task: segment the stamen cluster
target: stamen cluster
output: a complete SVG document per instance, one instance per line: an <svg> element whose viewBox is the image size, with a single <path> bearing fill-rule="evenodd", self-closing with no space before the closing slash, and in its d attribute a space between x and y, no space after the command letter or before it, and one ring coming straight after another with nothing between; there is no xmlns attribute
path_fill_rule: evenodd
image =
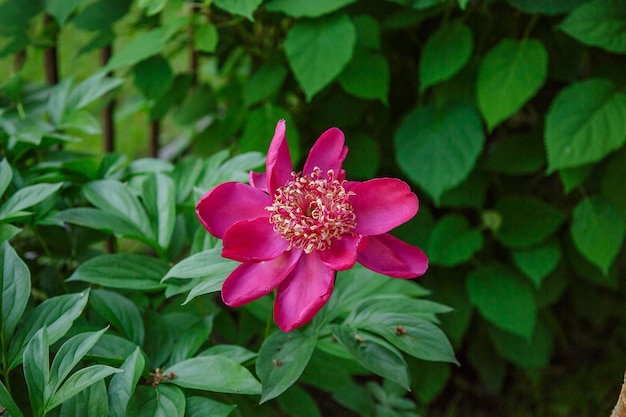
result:
<svg viewBox="0 0 626 417"><path fill-rule="evenodd" d="M283 186L277 189L274 198L274 203L266 208L270 213L270 222L274 224L274 230L279 233L290 242L289 249L294 248L303 249L305 253L310 253L316 250L323 251L329 248L333 239L340 239L347 234L352 234L352 230L356 227L356 217L349 199L351 192L346 192L343 186L344 182L336 179L333 170L328 171L325 178L322 174L320 168L316 167L311 174L301 176L292 171L292 180Z"/></svg>

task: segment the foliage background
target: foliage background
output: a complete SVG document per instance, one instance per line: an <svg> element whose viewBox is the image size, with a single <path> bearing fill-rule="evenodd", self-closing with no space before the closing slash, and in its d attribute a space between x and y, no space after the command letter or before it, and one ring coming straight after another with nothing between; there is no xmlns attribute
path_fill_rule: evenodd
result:
<svg viewBox="0 0 626 417"><path fill-rule="evenodd" d="M398 231L402 238L425 249L432 266L420 283L432 290L432 298L455 309L441 318L441 325L452 342L462 367L434 362L411 362L414 379L410 396L433 415L479 415L481 409L505 415L608 415L624 369L625 336L623 247L626 210L626 97L625 93L626 9L621 0L510 0L506 1L430 0L254 0L187 2L180 0L33 0L0 0L0 149L14 170L5 200L27 184L66 182L59 198L45 207L38 205L33 218L6 208L0 234L4 240L14 237L13 224L25 229L14 244L21 255L46 253L47 259L26 259L34 275L33 294L43 297L71 292L62 280L93 254L75 243L96 242L128 225L106 228L83 223L106 234L73 236L74 244L64 242L58 220L81 224L76 217L51 220L50 211L87 204L103 211L102 192L88 182L104 178L126 179L152 172L190 172L201 169L192 157L208 157L223 149L250 157L225 173L241 179L244 171L260 164L248 151L265 151L277 119L284 118L296 160L323 130L334 125L345 131L350 152L345 167L351 179L390 176L405 177L419 194L421 206L418 216ZM151 248L167 261L176 262L194 238L191 231L172 246L170 236L179 236L177 228L149 232L149 225L115 242L122 253ZM206 174L177 192L177 209L189 208L194 186L208 188L220 178ZM154 189L170 188L171 175L154 175ZM163 164L145 163L144 156L161 156Z"/></svg>

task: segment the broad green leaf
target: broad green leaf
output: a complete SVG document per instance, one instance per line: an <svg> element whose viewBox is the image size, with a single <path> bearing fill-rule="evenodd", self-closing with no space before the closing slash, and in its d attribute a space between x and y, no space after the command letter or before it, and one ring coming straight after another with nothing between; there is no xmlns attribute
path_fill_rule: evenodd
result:
<svg viewBox="0 0 626 417"><path fill-rule="evenodd" d="M0 381L0 403L6 410L9 416L14 417L24 417L24 416L13 399L11 395L2 381Z"/></svg>
<svg viewBox="0 0 626 417"><path fill-rule="evenodd" d="M148 239L139 228L139 227L126 218L119 214L114 213L90 207L78 207L66 209L53 216L51 220L74 224L112 234L121 237L125 237L149 243L154 241L152 239Z"/></svg>
<svg viewBox="0 0 626 417"><path fill-rule="evenodd" d="M210 347L197 355L199 356L212 356L219 355L227 357L237 363L241 364L255 358L257 354L243 347L236 345L221 344Z"/></svg>
<svg viewBox="0 0 626 417"><path fill-rule="evenodd" d="M88 355L88 357L106 363L119 363L122 359L130 357L137 347L137 345L124 338L114 335L105 333L91 350Z"/></svg>
<svg viewBox="0 0 626 417"><path fill-rule="evenodd" d="M424 46L419 66L420 86L420 91L425 91L428 87L453 77L469 61L473 48L473 38L471 30L461 22L454 22L440 28L429 37Z"/></svg>
<svg viewBox="0 0 626 417"><path fill-rule="evenodd" d="M254 21L253 12L259 7L263 0L213 0L212 4L214 4L221 9L226 11L232 14L246 17L249 21Z"/></svg>
<svg viewBox="0 0 626 417"><path fill-rule="evenodd" d="M520 41L509 39L504 39L484 56L479 69L477 83L477 97L478 105L490 131L496 126L519 110L527 101L533 97L546 81L548 65L548 55L543 45L539 40L531 39Z"/></svg>
<svg viewBox="0 0 626 417"><path fill-rule="evenodd" d="M364 48L356 48L352 58L343 70L337 79L345 91L357 97L365 99L379 99L382 103L387 104L390 84L390 73L387 60L382 53L370 51Z"/></svg>
<svg viewBox="0 0 626 417"><path fill-rule="evenodd" d="M561 24L559 28L582 43L586 45L599 47L613 53L626 53L626 9L622 0L594 0L581 4L574 9Z"/></svg>
<svg viewBox="0 0 626 417"><path fill-rule="evenodd" d="M267 149L275 130L276 122L281 119L286 120L286 134L292 159L294 162L299 160L301 156L301 147L299 141L299 135L295 124L288 111L268 103L268 104L250 111L247 116L243 132L239 140L241 151L246 152L254 151L267 152Z"/></svg>
<svg viewBox="0 0 626 417"><path fill-rule="evenodd" d="M60 26L64 25L67 19L75 9L87 0L45 0L45 9L47 13L54 17Z"/></svg>
<svg viewBox="0 0 626 417"><path fill-rule="evenodd" d="M205 22L195 27L194 40L194 45L196 50L208 53L212 53L216 50L218 43L219 35L217 30L214 25L209 22Z"/></svg>
<svg viewBox="0 0 626 417"><path fill-rule="evenodd" d="M33 415L43 415L44 406L48 399L45 390L50 378L49 369L49 341L47 335L46 327L44 326L34 335L25 348L23 355L23 369L24 375L28 388L28 394L31 406L33 411Z"/></svg>
<svg viewBox="0 0 626 417"><path fill-rule="evenodd" d="M424 403L430 403L442 392L449 380L452 373L450 364L439 362L424 361L408 358L407 361L410 369L411 375L416 375L417 377L412 379L411 384L411 388L417 398Z"/></svg>
<svg viewBox="0 0 626 417"><path fill-rule="evenodd" d="M189 359L178 363L168 368L165 373L174 373L177 377L166 382L186 388L226 393L249 394L255 395L261 393L261 386L249 371L245 368L226 357L222 356L203 356Z"/></svg>
<svg viewBox="0 0 626 417"><path fill-rule="evenodd" d="M69 77L61 81L51 88L49 98L46 107L48 115L52 124L56 126L62 122L64 116L68 109L67 101L74 82L73 77Z"/></svg>
<svg viewBox="0 0 626 417"><path fill-rule="evenodd" d="M145 255L129 253L119 253L115 254L105 254L90 259L80 265L68 279L68 281L81 281L112 288L128 289L149 291L162 289L166 287L159 282L168 269L167 263L159 259Z"/></svg>
<svg viewBox="0 0 626 417"><path fill-rule="evenodd" d="M115 374L110 381L108 390L110 403L110 410L109 408L110 417L126 417L126 407L130 398L133 394L136 386L142 374L145 364L145 360L138 346L133 353L124 361L120 368L123 372Z"/></svg>
<svg viewBox="0 0 626 417"><path fill-rule="evenodd" d="M543 139L538 134L516 134L509 137L505 137L498 141L490 151L488 155L486 164L488 168L497 172L512 175L526 175L538 171L545 165L546 161L545 153L543 145Z"/></svg>
<svg viewBox="0 0 626 417"><path fill-rule="evenodd" d="M167 31L163 28L157 28L149 31L138 34L110 59L103 70L110 71L123 67L135 65L145 59L158 54L164 50L168 37Z"/></svg>
<svg viewBox="0 0 626 417"><path fill-rule="evenodd" d="M55 184L37 184L24 187L20 189L0 206L0 220L10 217L11 215L22 211L39 203L54 193L61 188L62 183L57 183Z"/></svg>
<svg viewBox="0 0 626 417"><path fill-rule="evenodd" d="M557 240L551 240L539 246L527 249L512 251L513 260L517 267L532 281L536 288L540 288L544 279L555 270L559 263L562 257L560 246Z"/></svg>
<svg viewBox="0 0 626 417"><path fill-rule="evenodd" d="M138 386L128 403L125 415L137 417L184 417L185 413L185 396L182 390L177 387L165 384L161 384L154 388L143 385Z"/></svg>
<svg viewBox="0 0 626 417"><path fill-rule="evenodd" d="M417 317L431 321L437 322L436 315L453 311L450 307L438 303L431 300L410 298L403 294L396 292L395 294L381 295L371 295L363 300L355 307L351 309L351 313L346 319L345 323L358 327L363 323L376 320L373 317L377 316L380 312L402 314L410 314Z"/></svg>
<svg viewBox="0 0 626 417"><path fill-rule="evenodd" d="M91 349L96 343L107 329L107 327L97 332L90 332L80 333L67 340L59 349L52 363L50 371L50 379L46 389L46 398L51 398L53 394L57 391L62 383L76 366Z"/></svg>
<svg viewBox="0 0 626 417"><path fill-rule="evenodd" d="M277 400L281 408L291 417L322 417L315 400L308 394L306 390L296 385L293 385L284 393Z"/></svg>
<svg viewBox="0 0 626 417"><path fill-rule="evenodd" d="M357 34L357 39L356 48L361 48L373 51L379 51L381 47L381 28L379 22L374 17L364 14L360 15L352 16L352 20L356 28Z"/></svg>
<svg viewBox="0 0 626 417"><path fill-rule="evenodd" d="M620 148L626 140L626 126L623 122L626 117L626 94L617 91L615 85L605 79L588 79L580 82L573 83L561 90L551 104L546 117L545 134L545 142L548 160L548 172L563 168L579 166L585 164L598 161L614 150Z"/></svg>
<svg viewBox="0 0 626 417"><path fill-rule="evenodd" d="M356 1L357 0L318 0L314 1L302 0L270 0L265 7L269 10L281 12L292 17L317 17L328 14Z"/></svg>
<svg viewBox="0 0 626 417"><path fill-rule="evenodd" d="M129 9L132 2L128 0L99 0L91 2L77 13L72 22L78 28L90 31L106 33L111 30L111 26L118 20L125 16ZM105 41L109 42L114 39L108 37Z"/></svg>
<svg viewBox="0 0 626 417"><path fill-rule="evenodd" d="M288 72L285 66L269 63L260 67L253 73L251 78L247 81L243 87L242 94L244 103L248 106L258 103L270 97L280 89L286 77Z"/></svg>
<svg viewBox="0 0 626 417"><path fill-rule="evenodd" d="M208 416L215 417L228 417L236 407L236 405L224 404L209 398L195 396L186 398L185 417L204 417Z"/></svg>
<svg viewBox="0 0 626 417"><path fill-rule="evenodd" d="M169 247L175 225L176 216L175 185L173 180L167 175L160 173L149 175L143 183L142 197L149 216L159 244L164 249Z"/></svg>
<svg viewBox="0 0 626 417"><path fill-rule="evenodd" d="M15 329L21 318L24 312L30 296L31 288L31 278L29 269L26 265L19 257L9 243L0 244L0 280L2 293L0 300L0 311L1 315L0 328L3 339L6 343L12 339Z"/></svg>
<svg viewBox="0 0 626 417"><path fill-rule="evenodd" d="M307 20L299 20L289 31L285 40L285 50L288 62L305 94L307 101L329 84L338 76L352 58L353 50L356 40L356 31L354 25L346 14L333 14L322 18Z"/></svg>
<svg viewBox="0 0 626 417"><path fill-rule="evenodd" d="M163 316L165 326L172 330L170 332L174 343L172 344L171 353L166 364L175 364L190 358L195 355L200 348L209 338L213 324L213 317L210 313L203 317L193 314L178 312L173 312Z"/></svg>
<svg viewBox="0 0 626 417"><path fill-rule="evenodd" d="M124 335L131 341L139 346L143 346L144 336L144 326L140 311L135 304L125 297L115 292L102 289L94 289L91 293L89 303L94 310L117 330Z"/></svg>
<svg viewBox="0 0 626 417"><path fill-rule="evenodd" d="M13 369L22 362L22 354L29 341L37 331L46 326L49 345L51 345L64 336L71 327L74 321L81 315L89 297L89 290L80 293L61 295L46 300L28 313L13 337L10 342L8 354L9 369Z"/></svg>
<svg viewBox="0 0 626 417"><path fill-rule="evenodd" d="M105 365L92 365L87 367L80 369L69 377L54 394L49 400L46 406L46 411L49 411L63 403L80 392L97 382L113 374L122 372L122 370Z"/></svg>
<svg viewBox="0 0 626 417"><path fill-rule="evenodd" d="M573 211L571 230L572 238L577 248L589 262L600 268L606 276L612 264L621 249L624 239L625 229L624 220L618 208L605 198L601 196L592 196L581 201Z"/></svg>
<svg viewBox="0 0 626 417"><path fill-rule="evenodd" d="M473 107L458 105L439 109L429 106L418 108L405 117L394 136L396 148L396 160L404 172L438 202L444 192L461 183L469 174L482 150L485 139L485 135L479 114Z"/></svg>
<svg viewBox="0 0 626 417"><path fill-rule="evenodd" d="M109 406L107 394L107 389L104 380L100 380L68 400L61 404L60 417L96 417L109 416Z"/></svg>
<svg viewBox="0 0 626 417"><path fill-rule="evenodd" d="M231 273L240 263L221 257L221 248L214 248L201 252L197 253L182 260L171 268L163 278L162 281L174 278L186 279L203 277L204 278L210 278L220 276L225 276Z"/></svg>
<svg viewBox="0 0 626 417"><path fill-rule="evenodd" d="M11 167L5 158L0 161L0 198L4 194L7 188L11 182L13 177L13 172Z"/></svg>
<svg viewBox="0 0 626 417"><path fill-rule="evenodd" d="M508 0L508 3L520 10L526 13L533 14L539 13L541 14L552 15L565 13L570 11L580 4L587 0Z"/></svg>
<svg viewBox="0 0 626 417"><path fill-rule="evenodd" d="M144 97L148 100L154 100L160 97L168 91L173 82L173 73L168 60L161 55L156 55L138 63L133 69L134 75L134 84Z"/></svg>
<svg viewBox="0 0 626 417"><path fill-rule="evenodd" d="M101 133L100 123L96 117L86 110L79 110L71 112L65 114L60 124L57 125L57 129L62 130L76 130L83 133L94 135Z"/></svg>
<svg viewBox="0 0 626 417"><path fill-rule="evenodd" d="M183 304L186 304L198 296L215 292L220 291L226 278L228 274L218 274L206 279L201 279L199 283L193 286L189 292Z"/></svg>
<svg viewBox="0 0 626 417"><path fill-rule="evenodd" d="M138 0L138 6L145 10L146 15L151 16L157 14L163 10L167 4L167 0Z"/></svg>
<svg viewBox="0 0 626 417"><path fill-rule="evenodd" d="M315 334L307 335L297 330L287 333L277 331L264 340L259 351L259 355L256 362L256 372L260 379L262 388L261 403L268 401L280 395L297 381L307 365L316 346L317 338Z"/></svg>
<svg viewBox="0 0 626 417"><path fill-rule="evenodd" d="M470 228L469 224L465 218L459 215L452 214L443 217L438 221L430 236L428 251L427 251L430 262L439 263L445 266L453 266L462 263L471 259L474 254L482 248L483 244L482 234L478 231Z"/></svg>
<svg viewBox="0 0 626 417"><path fill-rule="evenodd" d="M470 273L467 280L467 289L471 303L476 307L484 318L498 327L504 330L528 339L532 336L536 320L536 308L532 289L522 276L514 270L502 264L492 263L475 270Z"/></svg>
<svg viewBox="0 0 626 417"><path fill-rule="evenodd" d="M553 349L553 337L550 331L543 322L539 321L533 333L532 337L528 339L520 337L510 333L502 331L495 327L489 327L488 330L489 337L500 355L517 365L527 369L540 369L546 366L549 362Z"/></svg>
<svg viewBox="0 0 626 417"><path fill-rule="evenodd" d="M558 209L534 197L518 195L511 195L501 199L496 203L495 210L501 215L502 223L496 234L497 238L505 245L516 248L529 248L544 241L558 230L565 220L565 214Z"/></svg>
<svg viewBox="0 0 626 417"><path fill-rule="evenodd" d="M112 90L123 84L124 80L120 78L111 77L106 71L101 70L84 80L71 90L67 99L66 108L67 111L74 111L83 109Z"/></svg>
<svg viewBox="0 0 626 417"><path fill-rule="evenodd" d="M333 334L337 339L350 353L358 363L375 374L395 382L409 390L409 376L407 370L407 365L399 351L382 339L364 331L360 331L349 326L334 326Z"/></svg>
<svg viewBox="0 0 626 417"><path fill-rule="evenodd" d="M83 192L88 200L96 207L107 212L115 214L126 219L133 224L149 238L154 238L154 234L150 227L148 217L138 198L129 191L129 189L120 182L115 180L99 180L86 184L83 188Z"/></svg>
<svg viewBox="0 0 626 417"><path fill-rule="evenodd" d="M398 348L415 357L425 360L457 363L453 350L446 336L441 329L432 323L409 313L387 313L382 307L377 313L372 315L368 321L360 321L358 327L381 336Z"/></svg>

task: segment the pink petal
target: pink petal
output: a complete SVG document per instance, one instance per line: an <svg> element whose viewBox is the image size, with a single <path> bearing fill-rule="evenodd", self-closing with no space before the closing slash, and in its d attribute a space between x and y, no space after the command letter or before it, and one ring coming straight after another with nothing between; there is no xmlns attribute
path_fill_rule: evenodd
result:
<svg viewBox="0 0 626 417"><path fill-rule="evenodd" d="M285 120L280 120L277 124L273 138L268 151L266 165L267 185L269 192L273 195L277 189L287 183L291 178L292 166L292 162L285 133L286 129Z"/></svg>
<svg viewBox="0 0 626 417"><path fill-rule="evenodd" d="M309 322L328 300L332 292L334 281L334 272L322 263L316 251L303 255L294 269L278 288L274 309L274 318L279 328L284 332L288 332Z"/></svg>
<svg viewBox="0 0 626 417"><path fill-rule="evenodd" d="M353 232L366 235L377 235L387 232L412 218L417 213L419 205L417 197L411 190L408 184L398 179L386 178L381 178L363 182L351 187L350 191L355 193L350 199L356 218L356 227Z"/></svg>
<svg viewBox="0 0 626 417"><path fill-rule="evenodd" d="M257 299L268 294L282 282L285 278L294 268L302 252L291 250L284 253L273 260L256 263L245 263L236 268L225 281L222 288L222 298L225 304L232 307L237 307Z"/></svg>
<svg viewBox="0 0 626 417"><path fill-rule="evenodd" d="M273 229L274 225L268 220L268 212L265 217L261 217L251 220L243 220L236 223L229 228L224 235L222 256L224 257L242 262L259 261L264 261L273 259L282 254L289 247L289 242Z"/></svg>
<svg viewBox="0 0 626 417"><path fill-rule="evenodd" d="M370 236L369 244L363 251L359 252L357 261L369 269L382 274L398 278L412 278L420 276L424 274L428 267L428 261L427 257L421 249L406 243L388 234L383 234L376 236Z"/></svg>
<svg viewBox="0 0 626 417"><path fill-rule="evenodd" d="M363 239L368 237L360 235L346 235L339 239L333 240L329 249L319 252L321 261L329 268L335 271L351 269L357 261L357 250L360 249Z"/></svg>
<svg viewBox="0 0 626 417"><path fill-rule="evenodd" d="M219 185L211 190L202 197L197 204L196 213L200 221L207 230L215 236L219 238L223 238L224 234L228 228L238 221L257 218L262 216L269 217L269 212L264 208L272 204L271 198L265 193L246 184L234 182L228 182Z"/></svg>
<svg viewBox="0 0 626 417"><path fill-rule="evenodd" d="M267 185L267 178L265 173L258 173L250 170L249 175L249 182L252 187L260 190L266 192L268 192Z"/></svg>
<svg viewBox="0 0 626 417"><path fill-rule="evenodd" d="M331 128L324 132L318 139L311 149L303 168L303 174L310 174L315 167L319 167L324 175L329 169L334 171L336 178L340 176L340 172L342 164L348 152L348 148L344 144L345 140L343 132L337 128Z"/></svg>

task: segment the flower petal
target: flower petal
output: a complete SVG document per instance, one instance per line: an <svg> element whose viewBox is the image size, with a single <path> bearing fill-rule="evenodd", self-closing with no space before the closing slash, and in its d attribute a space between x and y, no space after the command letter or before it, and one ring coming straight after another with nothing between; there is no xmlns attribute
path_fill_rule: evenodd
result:
<svg viewBox="0 0 626 417"><path fill-rule="evenodd" d="M349 198L356 216L356 227L353 232L365 235L378 235L387 232L412 218L417 213L419 205L417 197L411 190L408 184L398 179L386 178L379 178L357 184L350 188L350 191L356 193Z"/></svg>
<svg viewBox="0 0 626 417"><path fill-rule="evenodd" d="M382 234L377 236L369 236L369 243L367 247L358 254L357 261L369 269L382 274L398 278L414 278L423 275L428 267L428 261L427 257L421 249L404 242L388 234Z"/></svg>
<svg viewBox="0 0 626 417"><path fill-rule="evenodd" d="M238 221L257 218L264 216L268 218L269 214L264 208L272 204L271 198L265 193L246 184L234 182L228 182L219 185L211 190L202 197L197 204L196 213L200 221L207 230L215 236L219 238L223 238L224 234L228 228Z"/></svg>
<svg viewBox="0 0 626 417"><path fill-rule="evenodd" d="M266 164L267 186L271 195L274 195L276 189L284 185L291 179L292 163L285 132L286 132L285 120L280 120L276 127L273 139L268 150Z"/></svg>
<svg viewBox="0 0 626 417"><path fill-rule="evenodd" d="M289 242L273 229L273 225L268 219L268 213L265 217L261 217L251 220L243 220L236 223L229 228L224 235L223 240L223 245L222 256L231 259L242 262L259 261L264 261L276 258L288 248Z"/></svg>
<svg viewBox="0 0 626 417"><path fill-rule="evenodd" d="M274 308L274 319L281 331L288 332L309 322L328 300L332 292L334 281L334 272L322 263L317 252L302 255L296 266L286 279L279 285Z"/></svg>
<svg viewBox="0 0 626 417"><path fill-rule="evenodd" d="M245 263L236 268L225 281L222 288L222 298L225 304L232 307L237 307L257 299L268 294L282 282L288 274L292 271L301 255L301 251L290 250L272 260L255 263Z"/></svg>
<svg viewBox="0 0 626 417"><path fill-rule="evenodd" d="M351 269L357 261L357 251L360 247L364 237L365 239L368 236L356 235L346 235L339 239L332 240L331 247L324 251L320 251L319 253L321 261L329 268L335 271Z"/></svg>
<svg viewBox="0 0 626 417"><path fill-rule="evenodd" d="M268 192L267 185L267 178L265 173L258 173L250 170L249 175L249 183L252 187L260 190L266 192Z"/></svg>
<svg viewBox="0 0 626 417"><path fill-rule="evenodd" d="M331 128L326 131L320 136L311 149L303 168L303 174L307 175L313 172L315 167L319 167L324 176L328 170L333 170L336 178L340 177L341 166L347 154L348 150L347 146L344 146L345 140L343 132L337 128Z"/></svg>

